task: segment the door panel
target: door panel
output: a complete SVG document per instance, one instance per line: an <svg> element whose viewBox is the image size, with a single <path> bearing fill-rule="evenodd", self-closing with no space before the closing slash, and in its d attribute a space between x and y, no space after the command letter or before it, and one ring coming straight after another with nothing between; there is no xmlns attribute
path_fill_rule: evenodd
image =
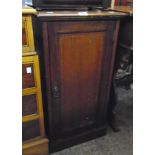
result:
<svg viewBox="0 0 155 155"><path fill-rule="evenodd" d="M83 127L90 124L94 123L96 119L97 105L98 93L99 89L101 69L102 59L102 53L104 45L104 32L93 32L89 33L85 33L67 34L61 35L59 41L61 65L61 91L61 112L62 128L66 130L71 130L78 127Z"/></svg>

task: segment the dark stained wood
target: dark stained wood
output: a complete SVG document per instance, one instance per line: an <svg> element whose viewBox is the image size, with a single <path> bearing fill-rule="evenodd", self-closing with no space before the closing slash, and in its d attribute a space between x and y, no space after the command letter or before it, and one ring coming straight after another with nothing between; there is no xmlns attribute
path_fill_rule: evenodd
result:
<svg viewBox="0 0 155 155"><path fill-rule="evenodd" d="M119 21L115 21L113 24L109 24L108 27L109 30L113 30L114 31L109 31L107 35L106 42L107 40L106 44L107 48L106 46L107 51L104 58L103 59L102 67L103 66L101 73L102 73L101 83L100 85L99 100L100 104L99 108L99 112L97 113L99 120L99 122L104 124L106 122L107 116L107 110L109 102L109 96L111 84L113 68L115 55L116 52L117 38L119 27Z"/></svg>
<svg viewBox="0 0 155 155"><path fill-rule="evenodd" d="M30 115L33 114L37 113L37 104L36 95L34 94L32 95L30 95L22 96L22 116Z"/></svg>
<svg viewBox="0 0 155 155"><path fill-rule="evenodd" d="M29 139L35 138L39 136L40 136L40 131L39 120L34 120L32 121L23 123L22 126L22 141L31 140Z"/></svg>
<svg viewBox="0 0 155 155"><path fill-rule="evenodd" d="M33 87L35 86L34 75L33 68L33 64L22 64L22 89ZM31 67L32 73L27 73L26 69L27 67Z"/></svg>
<svg viewBox="0 0 155 155"><path fill-rule="evenodd" d="M78 134L74 134L74 137L73 135L71 136L66 137L58 140L48 144L50 144L49 146L49 150L50 148L49 152L55 152L66 148L69 147L76 145L80 143L82 143L93 139L96 138L103 136L106 134L106 130L107 131L105 126L102 126L104 127L89 129L88 131L88 129L84 131L80 131Z"/></svg>
<svg viewBox="0 0 155 155"><path fill-rule="evenodd" d="M93 18L93 20L83 20L83 18L77 21L75 17L73 22L67 17L62 21L55 21L51 22L51 17L41 17L41 23L43 35L43 49L39 49L42 51L41 62L41 66L44 66L44 72L42 74L43 85L47 89L42 91L47 93L44 94L44 98L47 102L45 109L48 118L46 124L47 133L50 141L50 151L55 150L56 151L80 142L105 134L106 128L106 120L107 112L113 67L115 55L115 49L117 41L117 37L119 26L118 20L111 19L104 20Z"/></svg>
<svg viewBox="0 0 155 155"><path fill-rule="evenodd" d="M48 111L50 116L49 121L51 130L49 131L53 138L57 139L59 137L67 135L71 132L77 131L77 129L84 128L90 126L99 125L101 126L105 124L104 118L106 111L106 107L108 100L108 93L106 92L109 86L110 81L108 81L111 73L112 67L111 67L113 59L111 59L114 53L113 48L114 39L114 35L116 23L115 21L99 21L91 21L87 22L57 22L46 24L44 24L44 37L49 38L48 42L44 40L44 50L46 77L46 83L47 91L52 93L47 93L48 99Z"/></svg>

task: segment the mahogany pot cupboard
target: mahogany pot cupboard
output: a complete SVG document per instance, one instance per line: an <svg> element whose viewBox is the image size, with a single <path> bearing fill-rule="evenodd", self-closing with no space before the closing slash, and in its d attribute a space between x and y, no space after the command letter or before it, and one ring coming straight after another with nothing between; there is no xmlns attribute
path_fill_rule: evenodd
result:
<svg viewBox="0 0 155 155"><path fill-rule="evenodd" d="M60 14L51 16L45 13L39 13L35 19L34 17L34 28L35 40L37 51L40 56L41 75L42 83L42 90L44 102L44 110L46 131L49 139L50 153L73 145L105 134L106 130L106 120L109 95L111 84L117 39L119 27L119 20L125 15L122 13L116 13L113 15L102 15L82 17L69 15L64 16Z"/></svg>

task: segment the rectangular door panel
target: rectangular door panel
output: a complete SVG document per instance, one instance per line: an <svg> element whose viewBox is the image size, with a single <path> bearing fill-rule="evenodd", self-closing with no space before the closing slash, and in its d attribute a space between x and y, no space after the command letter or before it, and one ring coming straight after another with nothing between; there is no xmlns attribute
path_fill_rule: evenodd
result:
<svg viewBox="0 0 155 155"><path fill-rule="evenodd" d="M86 126L93 124L96 120L96 116L98 104L97 105L98 100L98 96L100 83L101 72L102 56L104 48L104 44L105 32L94 32L86 33L80 32L82 33L61 34L59 35L60 69L60 76L61 86L60 84L61 100L60 111L61 117L61 124L63 131L67 131Z"/></svg>

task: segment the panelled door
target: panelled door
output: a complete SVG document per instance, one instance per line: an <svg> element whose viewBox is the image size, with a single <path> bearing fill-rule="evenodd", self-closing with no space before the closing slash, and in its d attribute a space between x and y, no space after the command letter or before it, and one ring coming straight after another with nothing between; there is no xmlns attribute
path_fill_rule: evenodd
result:
<svg viewBox="0 0 155 155"><path fill-rule="evenodd" d="M50 82L47 84L50 90L51 103L49 103L50 119L51 134L53 138L56 138L80 131L80 130L93 127L99 125L104 124L108 99L112 71L113 59L114 55L113 51L113 47L115 28L116 24L112 21L108 21L104 22L100 21L89 21L81 22L76 21L72 22L53 22L47 24L48 33L49 41L49 53L48 53L50 62L49 65L49 74Z"/></svg>

